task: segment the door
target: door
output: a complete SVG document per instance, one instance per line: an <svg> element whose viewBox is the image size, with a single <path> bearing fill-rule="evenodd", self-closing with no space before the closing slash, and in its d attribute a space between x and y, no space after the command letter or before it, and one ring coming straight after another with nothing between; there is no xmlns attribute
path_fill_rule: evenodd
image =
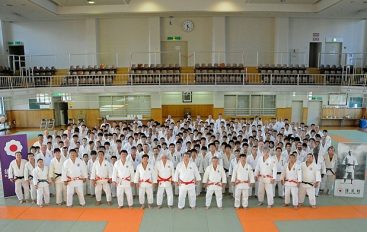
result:
<svg viewBox="0 0 367 232"><path fill-rule="evenodd" d="M322 106L322 102L320 101L309 101L308 106L308 111L307 124L309 125L313 123L317 125L321 124L320 123Z"/></svg>
<svg viewBox="0 0 367 232"><path fill-rule="evenodd" d="M322 43L320 42L310 42L309 55L309 67L314 67L314 68L318 67L319 63L319 54L321 53Z"/></svg>
<svg viewBox="0 0 367 232"><path fill-rule="evenodd" d="M68 123L68 103L66 102L61 102L60 105L60 113L61 121L61 125L67 125Z"/></svg>
<svg viewBox="0 0 367 232"><path fill-rule="evenodd" d="M187 66L188 62L188 48L187 41L162 41L161 44L161 63L164 64L179 64L182 66Z"/></svg>
<svg viewBox="0 0 367 232"><path fill-rule="evenodd" d="M292 117L291 121L301 123L303 120L303 101L292 101Z"/></svg>
<svg viewBox="0 0 367 232"><path fill-rule="evenodd" d="M67 102L63 102L61 99L61 97L55 97L53 98L54 106L54 110L55 126L57 126L66 125L68 122L68 106Z"/></svg>
<svg viewBox="0 0 367 232"><path fill-rule="evenodd" d="M325 49L324 64L331 65L340 65L341 63L342 47L342 43L340 42L326 42L325 45Z"/></svg>
<svg viewBox="0 0 367 232"><path fill-rule="evenodd" d="M10 46L9 47L9 55L11 55L10 58L10 65L12 66L13 70L20 70L21 67L25 67L24 47L23 45L12 45Z"/></svg>

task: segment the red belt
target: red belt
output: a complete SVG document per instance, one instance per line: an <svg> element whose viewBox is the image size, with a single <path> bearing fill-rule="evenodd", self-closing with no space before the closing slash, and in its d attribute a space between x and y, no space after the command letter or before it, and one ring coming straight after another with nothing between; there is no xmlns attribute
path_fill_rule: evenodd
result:
<svg viewBox="0 0 367 232"><path fill-rule="evenodd" d="M241 180L236 180L235 182L235 186L236 185L243 183L249 183L251 182L247 180L246 182L246 180L240 181Z"/></svg>
<svg viewBox="0 0 367 232"><path fill-rule="evenodd" d="M273 176L269 175L259 175L260 177L267 178L273 178Z"/></svg>
<svg viewBox="0 0 367 232"><path fill-rule="evenodd" d="M285 179L286 182L294 183L298 184L299 183L295 180L289 180Z"/></svg>
<svg viewBox="0 0 367 232"><path fill-rule="evenodd" d="M207 186L214 185L216 185L220 187L222 187L222 183L220 182L209 182L208 181Z"/></svg>
<svg viewBox="0 0 367 232"><path fill-rule="evenodd" d="M104 178L97 176L96 175L95 181L103 180L107 180L108 181L112 179L113 178Z"/></svg>
<svg viewBox="0 0 367 232"><path fill-rule="evenodd" d="M143 182L147 183L152 184L152 181L149 179L145 180L141 179L140 181L139 179L139 183L143 183Z"/></svg>
<svg viewBox="0 0 367 232"><path fill-rule="evenodd" d="M78 180L84 180L80 177L75 177L71 178L70 176L67 176L67 182Z"/></svg>
<svg viewBox="0 0 367 232"><path fill-rule="evenodd" d="M195 183L194 179L188 182L185 182L180 179L179 182L180 186L182 184L186 185L195 184Z"/></svg>
<svg viewBox="0 0 367 232"><path fill-rule="evenodd" d="M125 180L126 181L131 181L131 176L126 176L128 177L121 178L121 181Z"/></svg>
<svg viewBox="0 0 367 232"><path fill-rule="evenodd" d="M163 182L171 182L172 178L172 176L171 176L167 178L163 178L159 176L158 177L158 183Z"/></svg>

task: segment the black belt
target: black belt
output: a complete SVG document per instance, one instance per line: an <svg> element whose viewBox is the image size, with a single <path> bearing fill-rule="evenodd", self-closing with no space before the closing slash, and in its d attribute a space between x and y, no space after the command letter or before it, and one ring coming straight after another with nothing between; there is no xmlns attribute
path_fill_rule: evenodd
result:
<svg viewBox="0 0 367 232"><path fill-rule="evenodd" d="M25 177L23 176L15 176L15 180L19 179L23 179Z"/></svg>
<svg viewBox="0 0 367 232"><path fill-rule="evenodd" d="M62 174L56 173L54 173L56 177L55 178L56 180L57 178L62 176Z"/></svg>
<svg viewBox="0 0 367 232"><path fill-rule="evenodd" d="M282 172L277 172L277 175L280 175L281 173Z"/></svg>
<svg viewBox="0 0 367 232"><path fill-rule="evenodd" d="M224 171L227 172L230 170L225 168L224 167Z"/></svg>
<svg viewBox="0 0 367 232"><path fill-rule="evenodd" d="M348 166L355 166L352 164L345 164Z"/></svg>
<svg viewBox="0 0 367 232"><path fill-rule="evenodd" d="M303 184L307 184L313 187L314 186L313 183L307 182L302 181Z"/></svg>
<svg viewBox="0 0 367 232"><path fill-rule="evenodd" d="M326 168L326 171L330 171L333 175L335 175L334 170L333 172L332 168Z"/></svg>
<svg viewBox="0 0 367 232"><path fill-rule="evenodd" d="M39 179L38 182L39 183L45 182L48 183L48 180L46 179Z"/></svg>

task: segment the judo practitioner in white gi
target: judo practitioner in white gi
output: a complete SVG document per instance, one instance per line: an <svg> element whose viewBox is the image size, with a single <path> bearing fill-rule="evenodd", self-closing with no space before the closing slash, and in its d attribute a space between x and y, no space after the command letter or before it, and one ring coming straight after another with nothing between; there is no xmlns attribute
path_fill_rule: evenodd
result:
<svg viewBox="0 0 367 232"><path fill-rule="evenodd" d="M226 173L223 167L224 166L218 165L219 161L218 157L213 156L215 157L212 157L212 164L207 167L204 173L203 180L204 187L206 187L206 203L205 203L207 210L210 207L213 194L215 194L216 198L217 206L218 208L222 209L222 195L223 195L222 191L225 186L227 182L227 178Z"/></svg>

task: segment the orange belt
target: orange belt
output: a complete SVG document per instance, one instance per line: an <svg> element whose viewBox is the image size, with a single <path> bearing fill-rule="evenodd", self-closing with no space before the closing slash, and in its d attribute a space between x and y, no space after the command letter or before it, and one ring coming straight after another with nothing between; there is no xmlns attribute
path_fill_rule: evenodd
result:
<svg viewBox="0 0 367 232"><path fill-rule="evenodd" d="M171 176L167 178L163 178L159 176L158 177L158 183L163 182L171 182L172 178L172 176Z"/></svg>
<svg viewBox="0 0 367 232"><path fill-rule="evenodd" d="M82 180L82 178L80 177L76 177L72 178L69 176L67 176L67 182L78 180Z"/></svg>
<svg viewBox="0 0 367 232"><path fill-rule="evenodd" d="M289 180L285 179L285 182L295 183L297 184L299 183L295 180Z"/></svg>
<svg viewBox="0 0 367 232"><path fill-rule="evenodd" d="M182 184L186 185L195 184L195 183L194 179L190 181L186 182L185 182L180 179L179 182L180 186Z"/></svg>
<svg viewBox="0 0 367 232"><path fill-rule="evenodd" d="M222 187L222 183L220 182L209 182L208 181L207 186L214 185L216 185L220 187Z"/></svg>
<svg viewBox="0 0 367 232"><path fill-rule="evenodd" d="M139 183L143 183L143 182L147 183L152 184L152 181L149 179L145 180L141 179L140 181L139 179Z"/></svg>
<svg viewBox="0 0 367 232"><path fill-rule="evenodd" d="M236 185L243 183L250 183L250 181L246 180L248 181L245 180L241 181L237 179L235 182L235 186Z"/></svg>
<svg viewBox="0 0 367 232"><path fill-rule="evenodd" d="M104 180L108 180L108 181L112 179L113 178L104 178L97 176L96 175L95 181Z"/></svg>

